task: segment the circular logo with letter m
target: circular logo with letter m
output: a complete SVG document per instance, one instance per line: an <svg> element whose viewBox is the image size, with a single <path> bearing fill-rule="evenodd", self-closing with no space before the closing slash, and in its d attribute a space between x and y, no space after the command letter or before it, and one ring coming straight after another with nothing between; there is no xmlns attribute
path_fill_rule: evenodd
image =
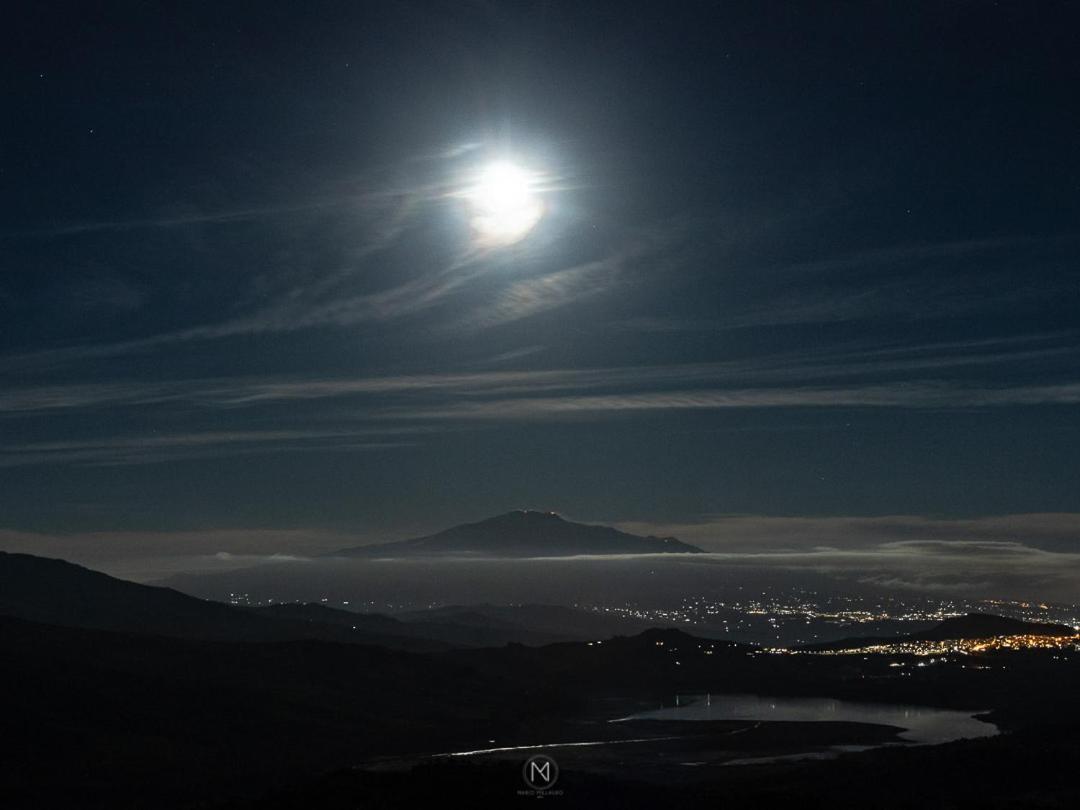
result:
<svg viewBox="0 0 1080 810"><path fill-rule="evenodd" d="M522 773L525 784L530 788L537 791L546 791L551 789L557 781L559 773L558 765L553 758L542 754L532 756L525 762Z"/></svg>

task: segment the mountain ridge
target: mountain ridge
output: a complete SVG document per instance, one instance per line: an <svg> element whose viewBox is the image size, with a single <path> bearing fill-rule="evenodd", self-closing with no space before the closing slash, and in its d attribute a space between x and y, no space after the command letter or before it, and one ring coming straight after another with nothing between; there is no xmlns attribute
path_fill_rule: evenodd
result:
<svg viewBox="0 0 1080 810"><path fill-rule="evenodd" d="M643 536L626 533L612 527L568 521L556 513L523 509L504 513L476 522L457 525L433 534L399 541L342 549L325 556L359 557L380 556L434 556L469 555L503 557L544 557L617 554L682 553L704 553L702 549L672 537Z"/></svg>
<svg viewBox="0 0 1080 810"><path fill-rule="evenodd" d="M315 603L288 602L259 606L240 606L196 597L171 588L130 582L59 559L0 552L0 616L62 627L219 642L274 642L310 640L376 646L411 652L434 652L463 647L501 646L510 642L540 645L638 629L643 623L628 619L618 620L577 609L546 605L478 606L414 611L399 618L384 614L346 611Z"/></svg>
<svg viewBox="0 0 1080 810"><path fill-rule="evenodd" d="M419 652L447 649L453 645L422 636L401 622L379 615L356 614L351 622L311 621L309 617L283 615L275 616L273 611L259 611L195 597L171 588L134 583L62 560L0 551L0 615L60 627L222 642L266 642L310 640L376 645Z"/></svg>

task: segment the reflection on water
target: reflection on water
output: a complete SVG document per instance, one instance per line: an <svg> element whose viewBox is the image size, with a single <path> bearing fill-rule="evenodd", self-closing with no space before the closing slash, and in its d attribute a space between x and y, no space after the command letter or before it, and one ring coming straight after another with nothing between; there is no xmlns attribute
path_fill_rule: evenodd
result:
<svg viewBox="0 0 1080 810"><path fill-rule="evenodd" d="M713 694L677 697L675 706L637 713L621 720L730 720L814 722L827 721L864 723L896 726L906 730L899 736L905 741L916 744L937 744L962 739L992 736L1000 732L994 724L975 719L974 713L921 706L852 702L827 698L772 697L749 694Z"/></svg>
<svg viewBox="0 0 1080 810"><path fill-rule="evenodd" d="M996 725L975 719L972 713L921 706L855 702L826 698L767 697L750 694L708 694L704 695L677 695L672 706L637 713L610 722L635 720L714 721L736 720L758 723L773 721L816 722L826 721L886 725L904 729L899 736L904 743L925 745L943 743L961 739L992 736L1000 733ZM803 760L831 759L843 753L863 751L900 743L862 744L839 744L802 751L791 751L799 745L785 745L782 740L766 746L771 755L727 758L740 748L735 736L752 730L754 726L722 731L718 736L719 748L697 747L707 758L684 761L665 760L689 769L712 765L733 766ZM437 754L436 758L494 756L550 749L557 751L601 751L615 747L625 751L619 761L658 763L656 744L682 740L703 739L700 735L681 733L667 736L636 736L631 738L578 741L496 747ZM752 745L745 750L749 753L761 747Z"/></svg>

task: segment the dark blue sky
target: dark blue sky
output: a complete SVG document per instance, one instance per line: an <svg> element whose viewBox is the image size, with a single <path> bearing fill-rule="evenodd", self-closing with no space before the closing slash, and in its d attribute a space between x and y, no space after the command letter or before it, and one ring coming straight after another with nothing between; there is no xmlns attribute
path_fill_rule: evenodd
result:
<svg viewBox="0 0 1080 810"><path fill-rule="evenodd" d="M1080 224L1080 62L1075 3L446 3L44 4L20 10L4 33L0 135L0 529L47 532L309 527L377 536L423 530L526 505L592 520L678 522L721 514L974 516L1080 511ZM545 217L523 241L478 251L458 190L478 165L507 153L544 176Z"/></svg>

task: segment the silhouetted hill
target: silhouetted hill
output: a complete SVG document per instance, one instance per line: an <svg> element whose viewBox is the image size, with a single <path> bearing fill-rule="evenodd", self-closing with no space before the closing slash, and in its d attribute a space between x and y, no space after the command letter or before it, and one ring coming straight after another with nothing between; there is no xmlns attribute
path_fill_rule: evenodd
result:
<svg viewBox="0 0 1080 810"><path fill-rule="evenodd" d="M558 605L496 605L486 604L449 606L402 612L390 616L366 613L360 614L309 603L288 603L247 609L259 615L292 621L353 628L371 639L380 634L397 639L404 637L435 640L445 647L497 647L512 643L536 646L561 642L594 639L640 632L654 625L643 621Z"/></svg>
<svg viewBox="0 0 1080 810"><path fill-rule="evenodd" d="M314 625L333 625L351 628L374 640L380 635L399 640L407 638L430 642L430 648L501 646L511 642L534 645L585 638L590 634L579 631L569 620L564 628L533 627L528 624L502 620L485 612L483 608L437 609L413 611L392 617L380 614L360 614L309 603L289 603L263 607L247 608L257 614L297 622L310 622ZM406 649L401 644L384 645ZM585 613L567 609L572 615Z"/></svg>
<svg viewBox="0 0 1080 810"><path fill-rule="evenodd" d="M654 628L639 634L586 642L563 642L536 648L513 644L503 648L457 650L443 654L453 660L468 663L487 673L501 673L508 681L521 684L559 684L583 693L596 689L617 691L642 688L689 692L724 687L739 691L751 689L760 684L761 669L753 654L755 648L728 641L698 638L673 628Z"/></svg>
<svg viewBox="0 0 1080 810"><path fill-rule="evenodd" d="M609 527L577 523L565 520L555 513L519 509L478 522L460 525L432 535L397 542L343 549L335 556L387 556L472 555L498 557L538 557L609 554L684 553L702 553L701 549L671 537L637 536Z"/></svg>
<svg viewBox="0 0 1080 810"><path fill-rule="evenodd" d="M0 702L4 731L0 738L0 782L4 807L140 808L185 806L210 797L252 792L335 767L346 767L365 755L441 750L450 745L480 745L521 716L555 709L543 695L448 660L363 645L305 641L265 643L217 642L51 626L0 616Z"/></svg>
<svg viewBox="0 0 1080 810"><path fill-rule="evenodd" d="M309 603L289 603L258 607L238 607L192 597L168 588L131 583L60 560L0 552L0 614L55 625L220 641L279 641L307 639L367 644L419 652L437 651L458 647L501 646L511 642L534 645L596 637L643 629L643 624L600 616L587 611L551 606L500 607L488 605L415 611L397 618L374 613L357 613Z"/></svg>
<svg viewBox="0 0 1080 810"><path fill-rule="evenodd" d="M261 614L241 608L188 596L172 589L143 585L122 580L60 560L0 552L0 614L52 625L222 641L277 641L309 638L354 643L376 644L387 647L420 651L444 649L451 645L426 638L410 627L399 637L392 632L396 626L408 627L384 616L370 621L357 614L343 614L353 621L327 621L332 611L318 613L320 621L313 621L310 611L305 615L286 609Z"/></svg>
<svg viewBox="0 0 1080 810"><path fill-rule="evenodd" d="M816 650L845 649L877 644L888 644L918 641L935 641L991 638L999 636L1026 635L1067 636L1076 632L1072 627L1060 624L1029 622L1013 618L981 613L973 613L949 618L931 628L914 633L888 637L852 637L817 644L805 645L799 649Z"/></svg>
<svg viewBox="0 0 1080 810"><path fill-rule="evenodd" d="M1031 622L990 614L972 613L961 616L948 618L933 628L909 635L912 640L924 640L974 639L1013 635L1045 635L1052 636L1071 635L1075 633L1073 628L1063 624Z"/></svg>
<svg viewBox="0 0 1080 810"><path fill-rule="evenodd" d="M1080 661L1039 653L989 656L1002 663L977 672L957 666L920 668L903 678L889 668L887 656L772 656L749 646L695 637L673 628L598 641L561 643L538 648L519 645L418 654L361 645L306 641L263 643L216 642L49 626L0 616L0 710L5 722L0 740L0 776L4 808L136 808L217 807L228 796L252 796L334 768L434 752L642 735L609 720L681 695L727 692L830 695L852 699L990 709L1016 724L1074 723L1080 715ZM737 749L751 735L716 729L723 750ZM377 801L358 800L341 806L385 806ZM292 807L330 806L299 799ZM773 731L781 741L799 729ZM300 614L323 615L302 605ZM656 727L646 735L673 733ZM679 752L673 765L693 754ZM520 780L508 784L511 798ZM637 773L619 766L619 775Z"/></svg>
<svg viewBox="0 0 1080 810"><path fill-rule="evenodd" d="M640 632L651 627L653 623L606 613L563 606L538 604L510 605L477 604L449 606L394 614L396 619L423 627L436 623L488 632L495 638L502 638L501 643L513 642L531 644L543 644L565 641L597 639Z"/></svg>
<svg viewBox="0 0 1080 810"><path fill-rule="evenodd" d="M152 587L114 578L61 560L0 552L0 614L56 625L214 639L234 639L239 637L269 639L277 637L274 623L223 604L197 599L167 588Z"/></svg>

